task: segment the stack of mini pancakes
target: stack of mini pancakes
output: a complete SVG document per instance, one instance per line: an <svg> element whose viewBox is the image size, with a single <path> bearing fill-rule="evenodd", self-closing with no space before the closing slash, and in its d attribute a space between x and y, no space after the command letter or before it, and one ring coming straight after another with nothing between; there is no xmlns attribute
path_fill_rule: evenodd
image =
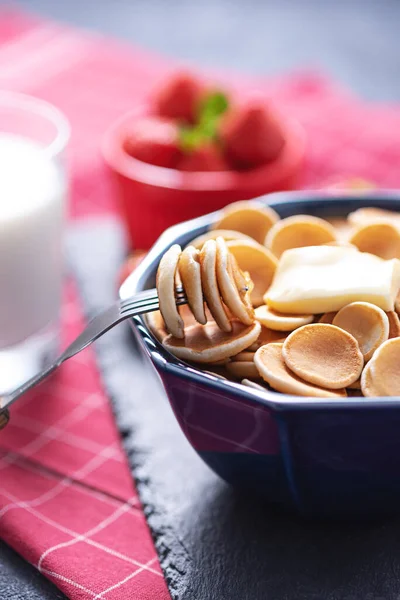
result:
<svg viewBox="0 0 400 600"><path fill-rule="evenodd" d="M256 201L233 203L223 211L220 221L206 234L193 240L188 247L172 246L161 259L157 275L157 287L161 311L147 315L148 324L154 334L172 354L186 361L201 364L207 372L249 385L293 395L321 397L345 397L349 395L391 396L400 394L400 321L398 315L400 311L400 214L375 208L364 208L350 214L346 220L333 219L329 222L311 215L296 215L282 220L273 209ZM323 297L305 301L309 285L307 280L300 287L298 304L292 299L290 312L285 307L285 297L277 311L275 288L286 263L297 264L289 252L307 247L313 256L327 256L325 269L336 268L357 255L364 270L370 266L378 272L391 273L390 286L380 294L358 292L356 286L351 295L336 288L331 298ZM180 286L185 292L188 304L177 309L175 293ZM301 311L301 299L309 310ZM340 279L336 276L336 286L340 289Z"/></svg>

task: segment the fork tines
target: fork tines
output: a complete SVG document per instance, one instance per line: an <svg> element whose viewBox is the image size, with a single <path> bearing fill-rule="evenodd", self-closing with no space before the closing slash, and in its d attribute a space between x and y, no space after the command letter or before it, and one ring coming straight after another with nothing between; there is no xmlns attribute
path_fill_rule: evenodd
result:
<svg viewBox="0 0 400 600"><path fill-rule="evenodd" d="M155 311L159 309L159 300L156 288L140 292L134 296L121 302L121 314L125 314L130 311L134 314L138 314ZM176 288L176 304L179 306L187 303L187 298L181 285Z"/></svg>

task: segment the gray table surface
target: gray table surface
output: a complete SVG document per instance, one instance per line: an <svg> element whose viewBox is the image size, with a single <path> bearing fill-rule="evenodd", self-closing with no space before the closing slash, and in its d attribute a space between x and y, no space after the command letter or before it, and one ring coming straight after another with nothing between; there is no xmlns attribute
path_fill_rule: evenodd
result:
<svg viewBox="0 0 400 600"><path fill-rule="evenodd" d="M308 66L326 72L367 99L396 101L400 100L400 65L399 46L400 0L199 0L194 2L187 0L18 0L15 5L39 14L120 38L196 65L229 68L260 74L272 74ZM59 598L63 597L53 586L36 573L0 541L0 598L19 599Z"/></svg>
<svg viewBox="0 0 400 600"><path fill-rule="evenodd" d="M269 74L306 66L315 67L327 72L368 99L400 100L400 67L399 46L400 0L127 0L16 0L17 6L80 26L103 32L196 64L226 67L257 73Z"/></svg>

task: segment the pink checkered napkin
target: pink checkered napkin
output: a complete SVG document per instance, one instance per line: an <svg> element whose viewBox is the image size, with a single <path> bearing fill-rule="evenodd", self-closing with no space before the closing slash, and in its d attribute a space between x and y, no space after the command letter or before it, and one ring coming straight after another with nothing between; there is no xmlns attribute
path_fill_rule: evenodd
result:
<svg viewBox="0 0 400 600"><path fill-rule="evenodd" d="M16 404L10 425L0 433L0 536L50 579L72 599L165 600L169 596L113 420L109 404L102 388L92 350L88 349L63 366L56 378ZM114 119L143 100L154 80L174 66L151 54L56 24L8 11L0 13L0 87L34 94L56 104L68 115L73 131L70 152L72 187L70 214L75 219L93 215L107 215L115 212L114 201L99 151L102 134ZM311 75L298 75L268 82L246 79L245 85L263 88L305 125L309 140L308 163L304 178L304 187L318 187L324 182L346 177L371 179L382 186L397 187L400 183L400 106L367 106L324 79ZM81 330L83 323L78 300L72 285L68 285L63 310L63 328L65 344ZM243 88L243 79L236 77L229 79L233 87Z"/></svg>

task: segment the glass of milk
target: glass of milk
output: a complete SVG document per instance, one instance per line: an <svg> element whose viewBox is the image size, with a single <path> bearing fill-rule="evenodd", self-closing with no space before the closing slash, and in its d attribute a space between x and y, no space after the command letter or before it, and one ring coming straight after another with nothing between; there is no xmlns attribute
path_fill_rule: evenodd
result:
<svg viewBox="0 0 400 600"><path fill-rule="evenodd" d="M0 394L8 391L19 385L45 366L54 358L58 348L58 329L63 271L63 254L62 239L67 187L64 160L64 156L69 137L69 126L65 117L54 107L41 100L17 93L0 92Z"/></svg>

